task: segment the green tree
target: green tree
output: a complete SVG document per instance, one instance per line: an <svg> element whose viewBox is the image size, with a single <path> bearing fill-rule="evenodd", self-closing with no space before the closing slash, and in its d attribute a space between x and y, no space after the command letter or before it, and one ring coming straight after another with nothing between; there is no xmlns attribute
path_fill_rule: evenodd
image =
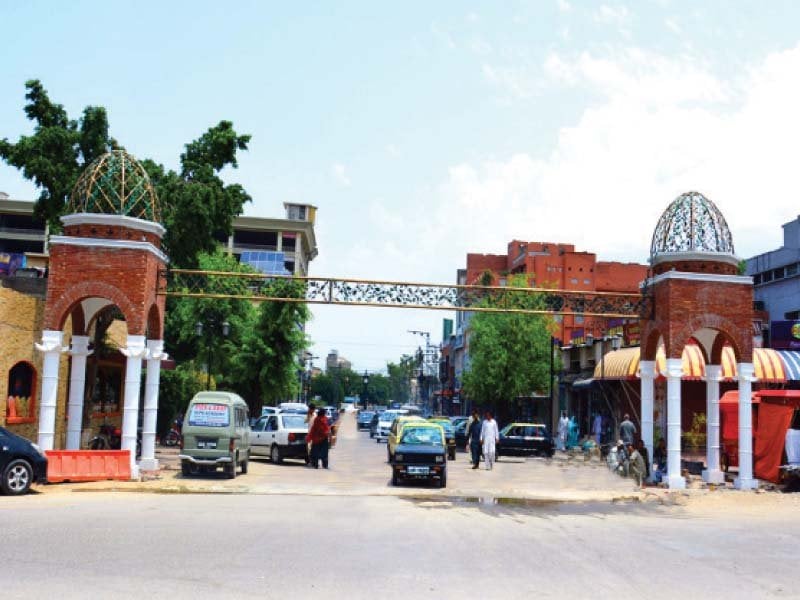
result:
<svg viewBox="0 0 800 600"><path fill-rule="evenodd" d="M263 302L258 308L256 321L233 351L229 377L233 389L242 390L251 403L251 410L257 408L261 403L272 405L291 399L300 391L300 379L298 374L301 370L300 355L310 345L303 328L310 316L308 308L303 302ZM275 279L264 284L281 297L301 299L305 297L305 283L290 279Z"/></svg>
<svg viewBox="0 0 800 600"><path fill-rule="evenodd" d="M387 369L390 389L388 399L394 402L407 403L410 401L411 391L410 383L414 370L414 356L403 355L398 363L387 363Z"/></svg>
<svg viewBox="0 0 800 600"><path fill-rule="evenodd" d="M510 313L475 313L470 322L470 370L464 374L463 390L474 402L492 407L501 419L509 417L510 403L517 397L530 395L536 391L549 390L550 381L551 339L553 328L552 318L545 315ZM537 308L543 305L544 299L518 294L510 299L516 307ZM525 277L514 277L510 283L510 287L526 287Z"/></svg>
<svg viewBox="0 0 800 600"><path fill-rule="evenodd" d="M338 406L343 400L345 395L343 390L342 381L331 375L326 373L321 373L312 378L310 385L310 392L313 397L319 397L322 405Z"/></svg>
<svg viewBox="0 0 800 600"><path fill-rule="evenodd" d="M234 217L242 213L244 204L252 199L239 184L224 184L219 173L227 167L237 168L237 152L247 149L250 135L238 135L230 121L221 121L195 140L187 144L180 158L180 171L174 172L144 157L141 162L150 176L162 206L163 222L167 230L163 243L173 266L197 267L200 252L212 253L216 246L216 238L230 234ZM99 106L86 106L80 119L70 119L62 104L53 103L40 80L30 80L25 83L26 97L25 114L34 124L33 134L21 136L15 143L4 137L0 142L0 157L8 164L21 170L24 177L34 182L40 191L35 210L37 216L48 222L52 231L61 231L59 218L65 211L70 194L79 176L88 164L104 153L121 146L111 135L106 109Z"/></svg>
<svg viewBox="0 0 800 600"><path fill-rule="evenodd" d="M35 209L36 215L49 223L52 230L60 232L61 224L58 219L64 211L71 191L79 175L88 164L100 155L117 147L116 141L110 137L106 110L102 107L86 106L80 119L70 119L62 104L52 103L40 80L30 80L25 83L27 103L23 109L29 120L34 122L33 135L22 136L14 144L4 137L0 142L0 156L6 163L21 170L25 178L33 181L40 190Z"/></svg>

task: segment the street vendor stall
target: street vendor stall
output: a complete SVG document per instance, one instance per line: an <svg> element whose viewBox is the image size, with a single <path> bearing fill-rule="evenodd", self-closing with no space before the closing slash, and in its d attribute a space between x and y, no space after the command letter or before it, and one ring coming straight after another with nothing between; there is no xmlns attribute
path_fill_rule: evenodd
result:
<svg viewBox="0 0 800 600"><path fill-rule="evenodd" d="M783 462L787 433L792 424L796 413L800 408L800 390L760 390L752 394L754 451L754 473L757 478L773 482L780 481L780 468ZM733 466L738 466L738 391L728 391L720 399L720 409L722 448L722 463L725 470Z"/></svg>

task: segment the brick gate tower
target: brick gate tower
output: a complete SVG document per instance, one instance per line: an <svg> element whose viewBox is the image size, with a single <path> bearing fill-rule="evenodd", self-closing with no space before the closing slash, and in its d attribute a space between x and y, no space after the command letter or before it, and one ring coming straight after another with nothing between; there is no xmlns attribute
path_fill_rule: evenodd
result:
<svg viewBox="0 0 800 600"><path fill-rule="evenodd" d="M164 298L156 295L157 273L168 261L160 246L165 229L159 222L158 200L145 170L133 157L121 150L115 150L100 157L90 164L79 178L71 195L68 213L62 217L63 235L51 235L48 285L42 342L36 347L44 353L42 391L38 443L44 449L53 449L57 404L66 400L58 398L58 357L62 350L71 352L71 361L66 449L79 449L85 389L86 357L90 354L88 333L93 320L103 311L115 305L127 325L127 344L120 350L126 358L123 400L122 448L131 451L131 470L134 475L138 472L135 460L142 360L148 359L142 441L142 467L155 470L154 447L160 361L164 359L163 342ZM71 320L71 340L68 348L62 348L65 322Z"/></svg>
<svg viewBox="0 0 800 600"><path fill-rule="evenodd" d="M754 487L752 467L751 384L753 380L752 348L753 278L738 275L738 263L729 229L723 216L714 203L698 192L688 192L675 199L662 215L654 231L650 256L651 274L643 284L652 301L650 316L642 320L641 374L642 392L642 436L652 457L653 427L653 388L656 354L659 345L663 345L666 354L668 481L670 488L685 488L685 481L681 474L681 385L683 348L691 340L696 342L704 354L707 389L707 469L702 475L708 483L723 483L724 476L720 469L719 419L719 386L723 345L730 345L736 357L739 386L739 477L735 484L742 489Z"/></svg>

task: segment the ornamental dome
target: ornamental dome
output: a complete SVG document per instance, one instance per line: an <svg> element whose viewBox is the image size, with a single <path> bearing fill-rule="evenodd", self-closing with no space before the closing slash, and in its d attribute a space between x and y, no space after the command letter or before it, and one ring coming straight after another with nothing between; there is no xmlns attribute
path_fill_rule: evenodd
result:
<svg viewBox="0 0 800 600"><path fill-rule="evenodd" d="M714 203L699 192L691 191L678 196L662 214L655 228L651 246L650 261L653 265L660 262L686 259L691 260L719 260L723 262L736 262L731 234L724 217Z"/></svg>
<svg viewBox="0 0 800 600"><path fill-rule="evenodd" d="M71 193L68 208L68 213L95 213L121 215L156 222L160 220L160 214L157 197L146 171L136 159L122 150L114 150L95 159L83 172L78 179Z"/></svg>

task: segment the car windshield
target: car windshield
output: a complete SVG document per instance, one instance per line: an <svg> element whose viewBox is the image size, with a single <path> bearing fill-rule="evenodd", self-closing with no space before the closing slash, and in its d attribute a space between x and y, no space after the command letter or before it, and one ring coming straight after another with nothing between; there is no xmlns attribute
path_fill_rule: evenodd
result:
<svg viewBox="0 0 800 600"><path fill-rule="evenodd" d="M305 418L301 415L293 415L282 415L283 428L302 428L306 427Z"/></svg>
<svg viewBox="0 0 800 600"><path fill-rule="evenodd" d="M382 422L393 422L396 417L399 416L398 413L387 411L386 411L379 416L379 420Z"/></svg>
<svg viewBox="0 0 800 600"><path fill-rule="evenodd" d="M227 427L230 423L228 406L223 404L209 403L197 403L192 406L189 412L188 423L190 426L213 427Z"/></svg>
<svg viewBox="0 0 800 600"><path fill-rule="evenodd" d="M403 430L401 440L401 444L414 445L431 445L442 446L441 434L439 430L433 427L424 427L406 426Z"/></svg>

